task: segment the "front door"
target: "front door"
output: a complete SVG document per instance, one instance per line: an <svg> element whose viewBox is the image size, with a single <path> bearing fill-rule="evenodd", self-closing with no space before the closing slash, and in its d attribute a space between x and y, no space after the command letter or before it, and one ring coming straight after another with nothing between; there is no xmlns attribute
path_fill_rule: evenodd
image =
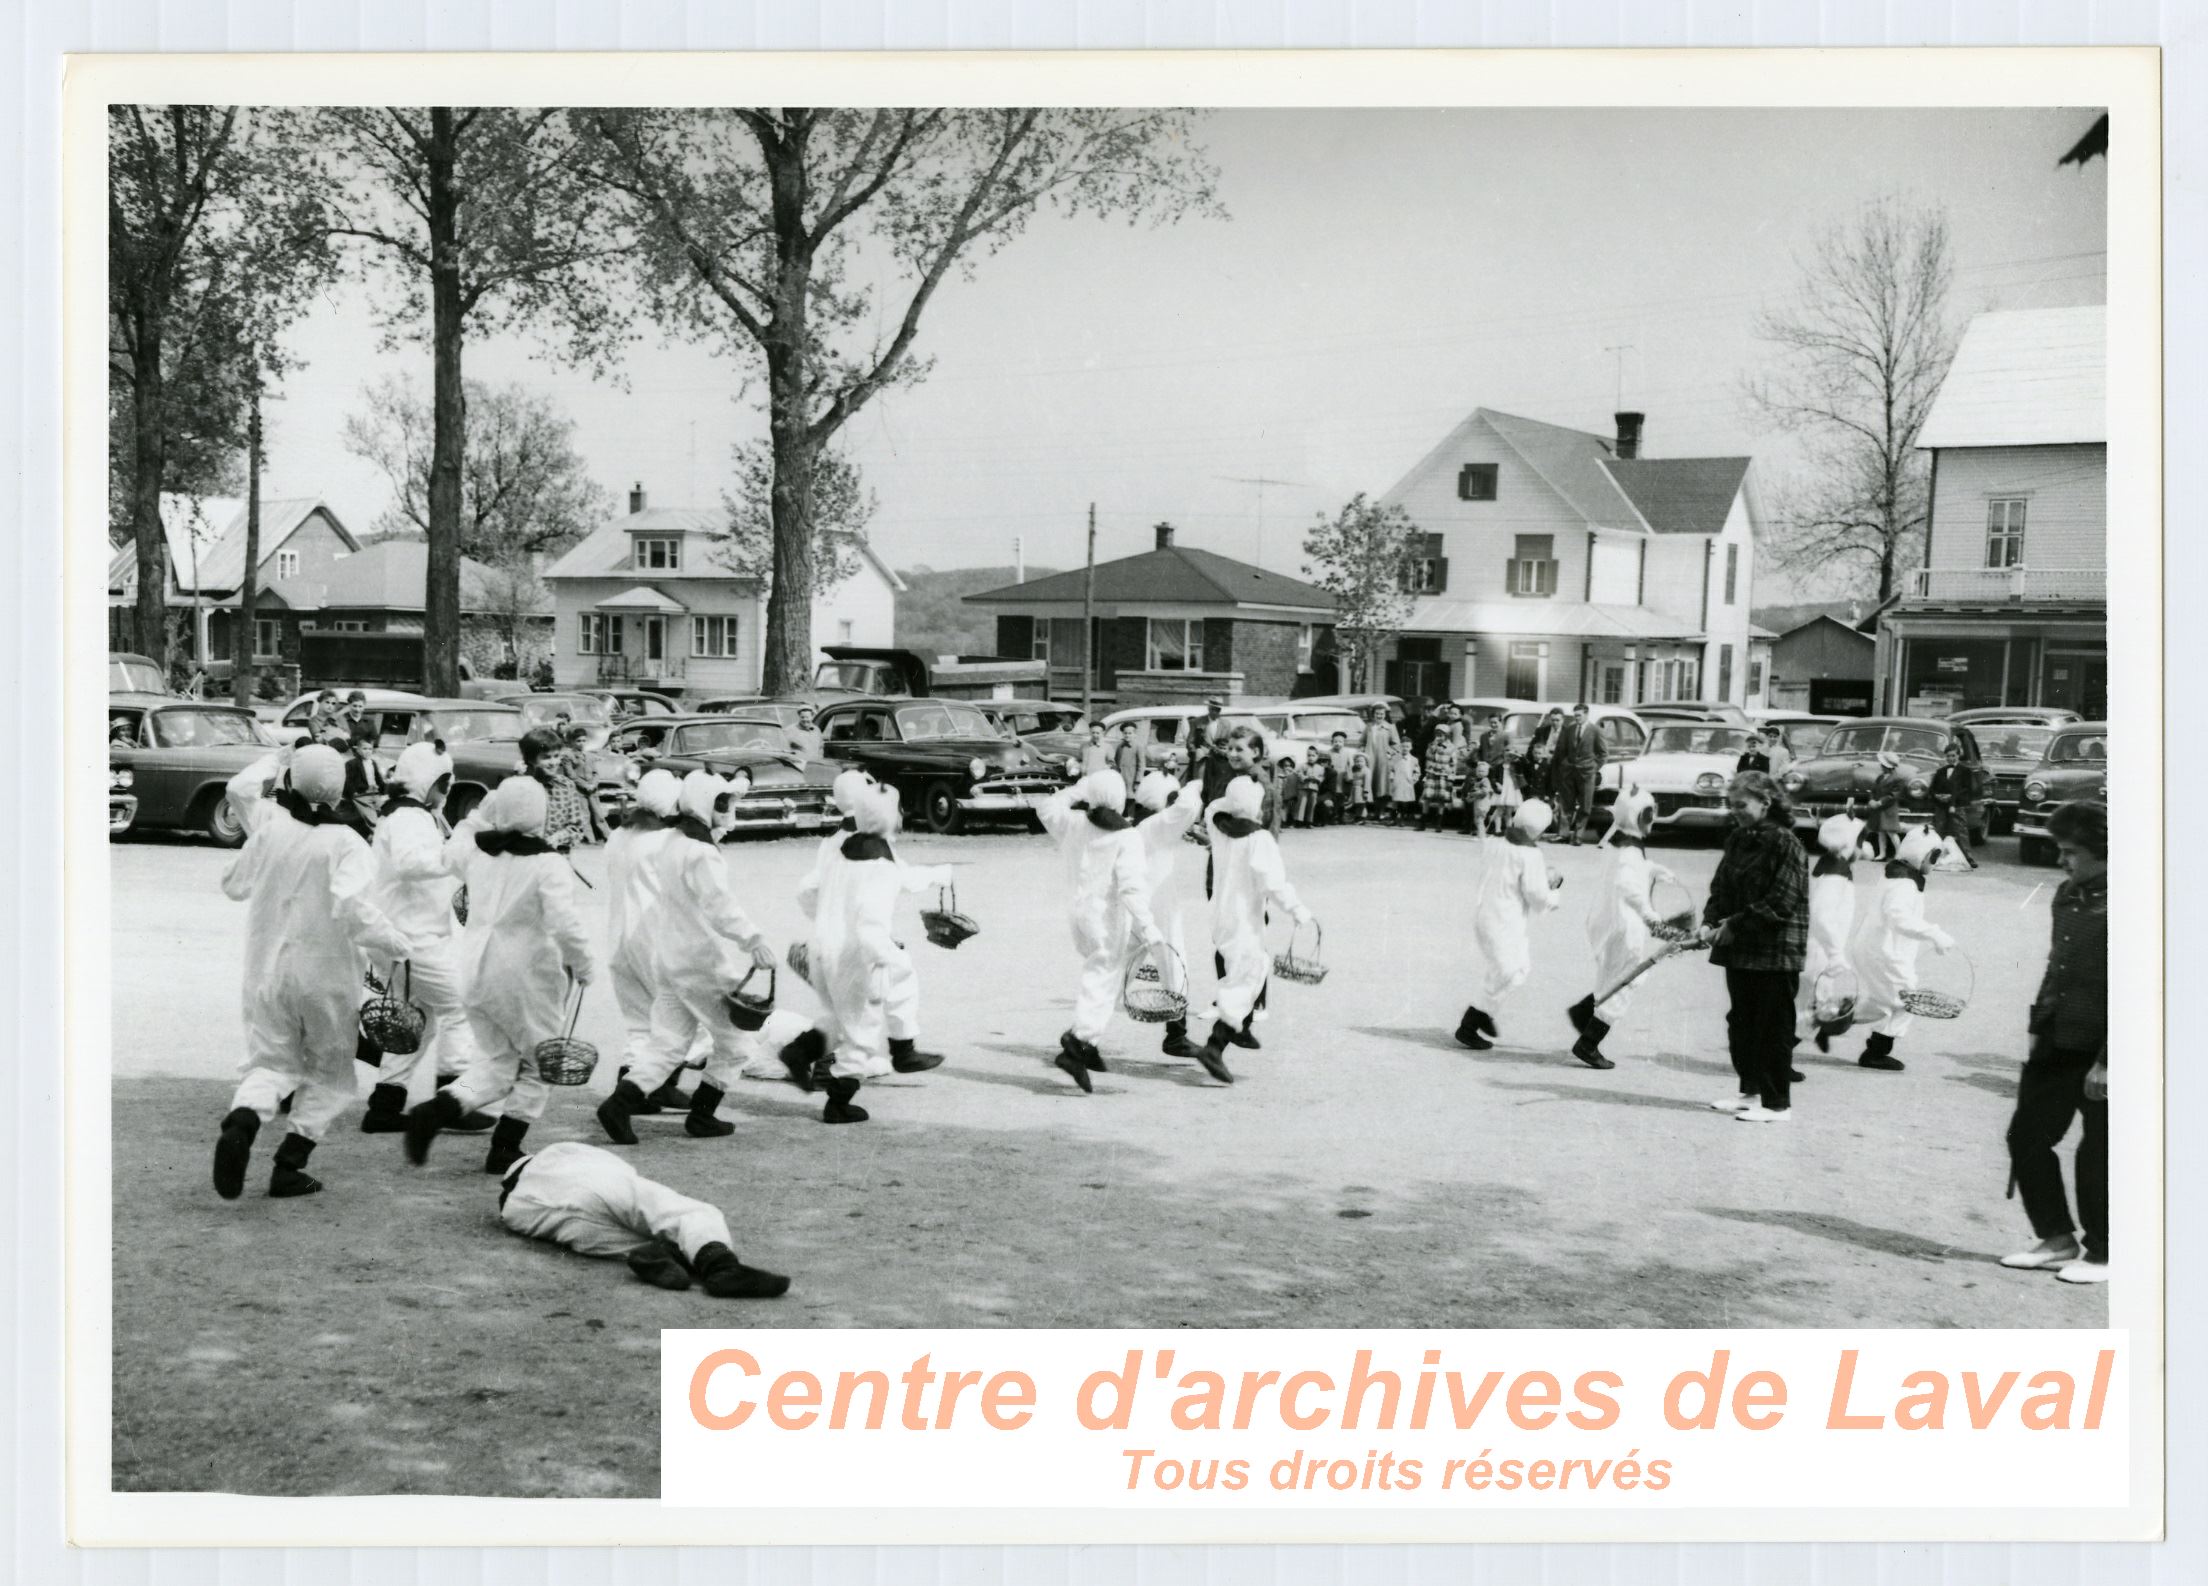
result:
<svg viewBox="0 0 2208 1586"><path fill-rule="evenodd" d="M665 617L657 615L643 617L643 652L645 659L655 667L665 659Z"/></svg>
<svg viewBox="0 0 2208 1586"><path fill-rule="evenodd" d="M2044 655L2040 704L2047 706L2072 709L2088 720L2105 720L2107 705L2107 661L2105 649L2093 651L2050 650Z"/></svg>

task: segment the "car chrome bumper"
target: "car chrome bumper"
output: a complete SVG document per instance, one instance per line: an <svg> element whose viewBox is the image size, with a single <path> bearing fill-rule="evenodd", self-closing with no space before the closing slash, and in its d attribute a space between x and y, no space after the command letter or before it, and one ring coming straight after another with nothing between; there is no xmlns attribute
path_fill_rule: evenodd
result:
<svg viewBox="0 0 2208 1586"><path fill-rule="evenodd" d="M2012 827L2013 834L2021 838L2032 838L2052 840L2048 825L2055 805L2044 805L2036 807L2020 807Z"/></svg>
<svg viewBox="0 0 2208 1586"><path fill-rule="evenodd" d="M1682 801L1666 813L1660 805L1653 819L1654 826L1659 829L1674 827L1707 827L1723 825L1729 822L1729 811L1722 795L1680 795Z"/></svg>
<svg viewBox="0 0 2208 1586"><path fill-rule="evenodd" d="M1032 810L1046 795L1015 792L977 792L955 801L959 810L968 813L1006 813Z"/></svg>
<svg viewBox="0 0 2208 1586"><path fill-rule="evenodd" d="M111 836L127 831L134 822L138 806L136 796L111 792L109 799L109 831Z"/></svg>

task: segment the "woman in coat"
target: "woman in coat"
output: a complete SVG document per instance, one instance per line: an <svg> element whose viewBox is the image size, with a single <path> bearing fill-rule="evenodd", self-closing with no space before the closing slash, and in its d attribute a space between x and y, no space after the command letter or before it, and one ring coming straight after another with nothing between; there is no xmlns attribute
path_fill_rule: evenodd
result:
<svg viewBox="0 0 2208 1586"><path fill-rule="evenodd" d="M1875 858L1892 859L1898 850L1902 831L1900 805L1907 789L1909 778L1901 767L1899 758L1893 751L1881 751L1877 762L1880 768L1871 788L1873 846Z"/></svg>

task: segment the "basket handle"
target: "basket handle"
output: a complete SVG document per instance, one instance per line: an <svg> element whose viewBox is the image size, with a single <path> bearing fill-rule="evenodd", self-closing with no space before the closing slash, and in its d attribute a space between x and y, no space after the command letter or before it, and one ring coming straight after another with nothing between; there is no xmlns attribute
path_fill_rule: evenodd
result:
<svg viewBox="0 0 2208 1586"><path fill-rule="evenodd" d="M955 883L946 883L938 887L939 912L956 914L957 910Z"/></svg>
<svg viewBox="0 0 2208 1586"><path fill-rule="evenodd" d="M573 971L569 970L567 974L570 990L568 1000L569 1014L564 1035L565 1039L572 1040L579 1021L584 989L577 981Z"/></svg>
<svg viewBox="0 0 2208 1586"><path fill-rule="evenodd" d="M403 974L404 979L401 1000L406 1003L411 1004L411 959L401 959L396 967L399 972Z"/></svg>
<svg viewBox="0 0 2208 1586"><path fill-rule="evenodd" d="M740 995L762 970L769 975L769 984L767 990L767 997L770 1002L775 999L777 987L777 972L773 965L762 966L753 960L748 971L736 985L735 992Z"/></svg>
<svg viewBox="0 0 2208 1586"><path fill-rule="evenodd" d="M1167 991L1174 991L1177 987L1166 978L1167 958L1171 959L1172 965L1177 967L1179 976L1178 987L1184 994L1189 984L1185 962L1169 941L1161 940L1154 945L1140 949L1130 956L1122 976L1122 996L1135 981L1136 972L1145 961L1156 960L1160 974L1160 983Z"/></svg>

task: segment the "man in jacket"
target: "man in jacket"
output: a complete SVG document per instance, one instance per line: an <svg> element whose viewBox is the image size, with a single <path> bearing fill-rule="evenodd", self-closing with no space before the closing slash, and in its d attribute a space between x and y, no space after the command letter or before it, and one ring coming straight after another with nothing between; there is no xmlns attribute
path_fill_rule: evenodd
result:
<svg viewBox="0 0 2208 1586"><path fill-rule="evenodd" d="M1580 844L1581 830L1592 811L1595 790L1607 753L1600 734L1589 721L1587 704L1581 702L1560 727L1553 751L1553 791L1557 799L1558 834L1572 845Z"/></svg>

